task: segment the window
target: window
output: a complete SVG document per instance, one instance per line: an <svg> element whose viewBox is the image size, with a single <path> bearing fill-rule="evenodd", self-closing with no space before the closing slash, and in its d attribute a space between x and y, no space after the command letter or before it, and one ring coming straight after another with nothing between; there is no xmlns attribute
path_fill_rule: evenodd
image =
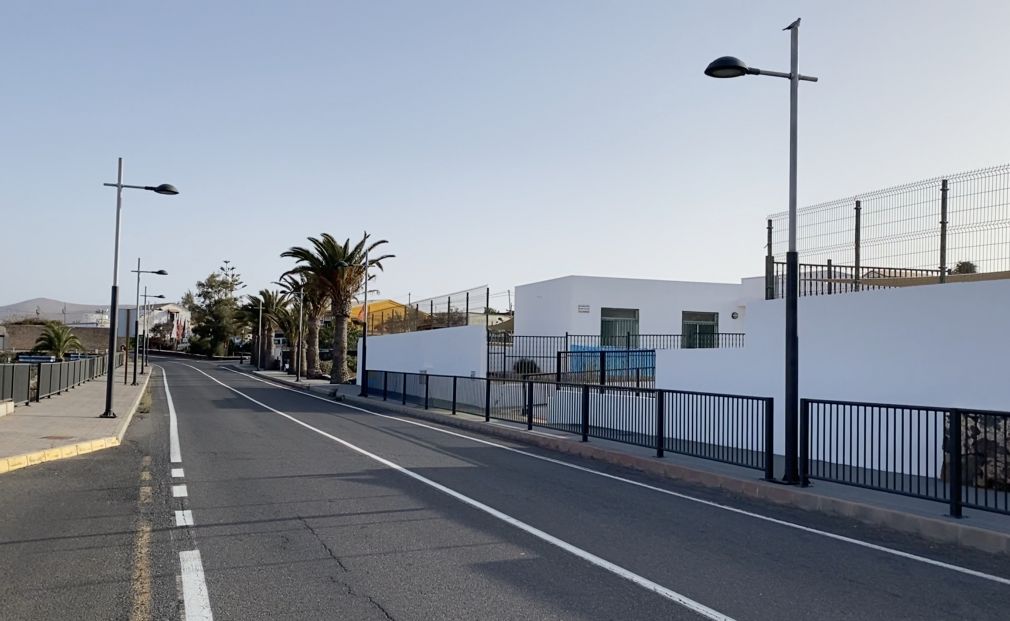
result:
<svg viewBox="0 0 1010 621"><path fill-rule="evenodd" d="M601 308L601 326L600 333L602 346L636 347L636 343L628 341L628 335L637 336L639 332L639 309Z"/></svg>
<svg viewBox="0 0 1010 621"><path fill-rule="evenodd" d="M682 311L682 348L711 348L718 347L718 313L714 312Z"/></svg>

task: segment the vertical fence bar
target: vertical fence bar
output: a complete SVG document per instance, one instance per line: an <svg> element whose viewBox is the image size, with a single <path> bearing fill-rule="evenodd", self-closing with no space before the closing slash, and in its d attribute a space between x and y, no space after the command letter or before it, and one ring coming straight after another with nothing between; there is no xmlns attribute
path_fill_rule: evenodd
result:
<svg viewBox="0 0 1010 621"><path fill-rule="evenodd" d="M956 518L962 518L962 481L963 477L962 470L962 422L963 412L957 408L949 411L949 450L950 454L949 483L950 515Z"/></svg>
<svg viewBox="0 0 1010 621"><path fill-rule="evenodd" d="M581 397L581 442L588 442L589 428L590 398L590 390L588 384L582 386Z"/></svg>
<svg viewBox="0 0 1010 621"><path fill-rule="evenodd" d="M469 324L469 303L470 293L466 291L465 306L465 321L463 325L468 326Z"/></svg>
<svg viewBox="0 0 1010 621"><path fill-rule="evenodd" d="M560 384L561 380L562 353L562 352L558 351L556 355L556 364L555 381Z"/></svg>
<svg viewBox="0 0 1010 621"><path fill-rule="evenodd" d="M488 286L485 293L486 300L485 309L485 327L489 329L490 315L490 290Z"/></svg>
<svg viewBox="0 0 1010 621"><path fill-rule="evenodd" d="M765 398L764 435L765 467L764 472L765 480L770 481L774 481L774 398Z"/></svg>
<svg viewBox="0 0 1010 621"><path fill-rule="evenodd" d="M489 377L485 377L485 422L490 422L491 400L491 381Z"/></svg>
<svg viewBox="0 0 1010 621"><path fill-rule="evenodd" d="M401 404L406 406L407 396L407 381L408 373L402 373L401 396Z"/></svg>
<svg viewBox="0 0 1010 621"><path fill-rule="evenodd" d="M388 371L383 371L383 401L386 401L388 397Z"/></svg>
<svg viewBox="0 0 1010 621"><path fill-rule="evenodd" d="M424 393L424 409L429 409L429 395L430 375L426 374L424 376L425 380Z"/></svg>
<svg viewBox="0 0 1010 621"><path fill-rule="evenodd" d="M832 259L827 259L827 294L829 295L833 294L833 277L834 279Z"/></svg>
<svg viewBox="0 0 1010 621"><path fill-rule="evenodd" d="M766 245L767 251L765 259L765 300L775 299L775 291L774 258L772 246L773 224L773 220L767 219L767 243Z"/></svg>
<svg viewBox="0 0 1010 621"><path fill-rule="evenodd" d="M452 407L451 411L452 415L455 415L457 411L457 376L453 376L452 381Z"/></svg>
<svg viewBox="0 0 1010 621"><path fill-rule="evenodd" d="M939 283L946 283L947 261L947 238L948 216L948 179L943 179L941 183L941 208L940 231L940 267Z"/></svg>
<svg viewBox="0 0 1010 621"><path fill-rule="evenodd" d="M854 280L853 287L856 292L860 290L861 271L860 268L861 260L861 200L855 200L854 245Z"/></svg>
<svg viewBox="0 0 1010 621"><path fill-rule="evenodd" d="M656 457L660 458L664 457L665 436L665 415L664 392L660 390L656 392L655 396L656 400L656 438L655 443L656 453Z"/></svg>
<svg viewBox="0 0 1010 621"><path fill-rule="evenodd" d="M533 429L533 381L526 381L524 401L527 426L528 431Z"/></svg>
<svg viewBox="0 0 1010 621"><path fill-rule="evenodd" d="M601 385L600 392L602 395L604 391L602 387L606 385L607 368L606 361L606 351L601 349L600 354L600 387Z"/></svg>
<svg viewBox="0 0 1010 621"><path fill-rule="evenodd" d="M809 486L809 449L810 445L809 422L809 416L810 402L806 399L800 399L800 406L799 437L799 474L800 484L803 488Z"/></svg>

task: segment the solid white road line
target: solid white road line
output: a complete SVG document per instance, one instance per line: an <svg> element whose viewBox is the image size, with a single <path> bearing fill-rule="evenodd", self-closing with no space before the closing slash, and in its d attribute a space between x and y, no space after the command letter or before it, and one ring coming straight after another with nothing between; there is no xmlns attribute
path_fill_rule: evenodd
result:
<svg viewBox="0 0 1010 621"><path fill-rule="evenodd" d="M417 426L529 457L664 494L711 507L854 545L914 561L1010 586L1010 579L906 552L888 547L810 527L665 489L645 483L529 452L516 448L401 417L384 414L353 405L335 401L299 390L295 390L261 378L241 372L227 369L231 372L285 390L322 401L334 406L342 407Z"/></svg>
<svg viewBox="0 0 1010 621"><path fill-rule="evenodd" d="M180 551L181 578L183 594L184 612L186 621L212 621L213 617L210 606L208 593L200 554L199 550Z"/></svg>
<svg viewBox="0 0 1010 621"><path fill-rule="evenodd" d="M176 478L183 478L184 476L184 469L182 468L172 468L171 471L171 477Z"/></svg>
<svg viewBox="0 0 1010 621"><path fill-rule="evenodd" d="M366 457L450 496L459 501L483 512L586 561L672 601L709 619L725 621L732 621L732 618L633 572L564 541L487 505L368 451L313 426L303 422L292 416L265 404L218 380L196 367L186 365L204 375L227 389L264 408Z"/></svg>
<svg viewBox="0 0 1010 621"><path fill-rule="evenodd" d="M161 368L169 413L170 459L171 463L181 463L181 453L179 441L177 416L168 383L167 378L167 374L163 367L158 367Z"/></svg>
<svg viewBox="0 0 1010 621"><path fill-rule="evenodd" d="M175 515L176 527L186 527L193 526L194 524L193 518L191 510L176 510Z"/></svg>
<svg viewBox="0 0 1010 621"><path fill-rule="evenodd" d="M179 498L188 496L188 490L186 484L180 485L172 485L172 491L173 497Z"/></svg>

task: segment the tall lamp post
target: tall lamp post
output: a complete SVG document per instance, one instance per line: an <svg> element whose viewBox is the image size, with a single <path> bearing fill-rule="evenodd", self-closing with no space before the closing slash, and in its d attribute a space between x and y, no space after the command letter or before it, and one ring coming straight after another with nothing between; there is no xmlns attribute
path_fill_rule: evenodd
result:
<svg viewBox="0 0 1010 621"><path fill-rule="evenodd" d="M166 299L164 294L148 295L146 284L142 295L144 308L143 344L143 350L141 354L141 374L145 374L145 366L149 365L148 352L149 340L148 335L149 323L148 318L150 310L148 299Z"/></svg>
<svg viewBox="0 0 1010 621"><path fill-rule="evenodd" d="M139 186L123 184L123 159L118 157L117 174L117 182L102 184L106 187L116 187L116 216L114 250L114 260L109 321L109 340L108 347L110 368L107 374L105 408L100 416L104 418L116 418L113 409L113 375L112 370L116 354L118 302L118 277L122 200L122 192L123 188L146 190L165 195L176 195L180 192L171 184L163 184L156 186Z"/></svg>
<svg viewBox="0 0 1010 621"><path fill-rule="evenodd" d="M132 385L136 386L138 384L137 380L138 366L138 355L140 348L140 332L139 328L141 289L141 274L168 275L167 271L162 269L156 270L141 270L141 258L137 258L137 269L130 271L137 274L136 295L136 307L137 315L135 319L135 345L133 355L133 376Z"/></svg>
<svg viewBox="0 0 1010 621"><path fill-rule="evenodd" d="M258 330L256 339L257 347L257 371L262 370L261 360L263 352L262 333L263 335L262 324L263 304L262 295L259 301Z"/></svg>
<svg viewBox="0 0 1010 621"><path fill-rule="evenodd" d="M362 338L362 349L360 369L361 369L361 385L359 395L362 397L368 397L367 356L367 339L369 327L368 322L368 302L369 268L367 237L367 230L364 234L365 243L364 280L363 321Z"/></svg>
<svg viewBox="0 0 1010 621"><path fill-rule="evenodd" d="M764 75L789 79L790 83L790 149L789 172L789 225L786 282L785 371L785 466L783 482L791 484L800 483L797 452L798 439L798 335L797 312L798 288L798 256L796 245L797 174L797 134L798 88L800 81L817 82L817 77L801 75L798 70L798 43L800 18L784 29L791 31L791 64L789 73L764 70L748 66L738 58L727 56L712 61L705 70L706 75L717 78L733 78L748 75Z"/></svg>

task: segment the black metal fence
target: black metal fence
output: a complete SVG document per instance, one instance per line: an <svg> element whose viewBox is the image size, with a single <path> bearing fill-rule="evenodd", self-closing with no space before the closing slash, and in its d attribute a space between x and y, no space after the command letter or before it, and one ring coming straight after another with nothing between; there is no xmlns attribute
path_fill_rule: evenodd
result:
<svg viewBox="0 0 1010 621"><path fill-rule="evenodd" d="M691 337L678 334L642 334L628 333L616 339L611 336L566 334L561 336L516 335L506 332L488 332L488 374L493 377L521 378L532 375L557 380L559 355L568 352L574 355L584 352L598 357L601 352L614 352L614 361L623 356L630 359L640 352L646 356L649 351L654 359L656 350L691 348L732 348L743 347L745 343L745 333L723 333L697 334Z"/></svg>
<svg viewBox="0 0 1010 621"><path fill-rule="evenodd" d="M925 269L838 265L829 260L824 264L799 263L798 286L800 296L814 296L940 283L942 271L935 269ZM786 262L769 262L770 268L766 274L766 299L777 299L785 297L786 285Z"/></svg>
<svg viewBox="0 0 1010 621"><path fill-rule="evenodd" d="M28 404L56 395L104 375L107 371L108 359L107 355L102 355L61 362L43 363L24 363L0 364L0 400L11 400L15 402ZM119 353L116 357L116 368L122 366L125 354Z"/></svg>
<svg viewBox="0 0 1010 621"><path fill-rule="evenodd" d="M463 412L491 419L575 434L583 441L596 438L655 449L657 457L662 457L666 451L762 470L769 480L773 475L773 402L772 398L615 386L594 386L561 382L480 378L380 371L366 371L367 391L371 397L429 408L438 408L454 413Z"/></svg>
<svg viewBox="0 0 1010 621"><path fill-rule="evenodd" d="M817 479L949 503L951 516L960 517L963 507L1010 514L1010 412L874 403L803 399L801 403L800 454L801 480Z"/></svg>
<svg viewBox="0 0 1010 621"><path fill-rule="evenodd" d="M409 300L405 303L388 300L370 301L367 321L369 335L392 334L471 325L490 326L511 315L509 310L499 311L492 307L492 295L500 298L499 294L492 294L489 288L481 287L419 300ZM363 312L353 319L364 321Z"/></svg>
<svg viewBox="0 0 1010 621"><path fill-rule="evenodd" d="M855 283L873 275L866 270L897 270L888 277L902 282L898 286L1010 277L1010 163L999 166L929 179L802 208L797 212L797 249L801 258L824 273L831 262L834 269L850 269L853 273L830 292L837 293L864 290ZM766 276L771 282L776 258L783 259L787 248L788 212L771 215L767 223L768 255L766 262ZM817 286L818 294L828 294L827 287ZM823 274L818 277L825 286L827 275ZM866 265L882 266L869 269Z"/></svg>

